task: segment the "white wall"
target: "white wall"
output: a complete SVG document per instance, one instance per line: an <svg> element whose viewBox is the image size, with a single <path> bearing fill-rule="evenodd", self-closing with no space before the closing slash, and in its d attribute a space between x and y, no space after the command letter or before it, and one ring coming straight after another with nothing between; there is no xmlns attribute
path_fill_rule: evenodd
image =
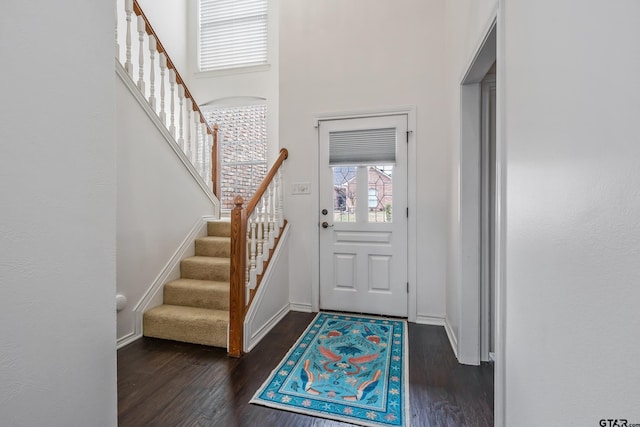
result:
<svg viewBox="0 0 640 427"><path fill-rule="evenodd" d="M506 426L562 425L567 426L598 425L600 418L627 418L630 423L640 423L640 339L640 285L640 132L637 121L640 116L640 56L637 43L640 39L640 3L634 0L603 1L541 0L534 2L504 2L504 17L504 128L507 167L506 290Z"/></svg>
<svg viewBox="0 0 640 427"><path fill-rule="evenodd" d="M115 150L114 138L113 7L111 2L35 1L4 1L0 3L0 56L2 60L0 86L3 98L0 104L0 179L0 288L0 424L8 426L116 426L115 279Z"/></svg>
<svg viewBox="0 0 640 427"><path fill-rule="evenodd" d="M140 6L149 20L154 29L181 76L186 80L188 87L191 87L191 80L189 74L189 70L187 52L188 35L187 18L187 0L138 0ZM137 37L137 33L134 33L134 37Z"/></svg>
<svg viewBox="0 0 640 427"><path fill-rule="evenodd" d="M214 205L178 157L169 144L138 103L121 79L116 78L117 191L117 291L128 299L127 307L118 313L118 338L122 339L135 332L135 317L132 310L151 286L195 225L201 222L202 216L215 214Z"/></svg>
<svg viewBox="0 0 640 427"><path fill-rule="evenodd" d="M417 178L418 193L417 208L417 241L418 289L416 299L418 316L437 320L444 318L448 211L449 151L446 136L446 111L443 107L444 38L443 15L445 2L441 0L368 1L364 0L345 1L335 0L322 1L280 0L280 127L281 145L288 148L290 153L287 163L286 214L292 226L290 244L290 265L291 301L299 307L312 307L312 283L318 280L318 180L317 137L313 119L318 114L335 112L385 109L401 106L415 106L416 110ZM294 182L309 182L313 192L309 195L290 195L290 185Z"/></svg>
<svg viewBox="0 0 640 427"><path fill-rule="evenodd" d="M188 37L187 52L189 76L189 87L199 104L225 105L229 104L242 105L242 98L266 98L267 112L268 163L275 161L282 146L279 141L279 105L278 101L279 39L279 6L280 0L269 0L268 23L268 65L240 70L226 70L206 72L199 72L197 60L197 0L188 0Z"/></svg>

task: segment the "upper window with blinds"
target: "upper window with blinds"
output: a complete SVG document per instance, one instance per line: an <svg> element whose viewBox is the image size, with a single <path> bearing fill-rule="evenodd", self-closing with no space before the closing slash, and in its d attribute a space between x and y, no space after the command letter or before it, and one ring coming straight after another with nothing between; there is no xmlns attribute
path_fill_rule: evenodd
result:
<svg viewBox="0 0 640 427"><path fill-rule="evenodd" d="M199 0L199 67L200 71L227 69L267 64L267 28L268 4L267 0Z"/></svg>

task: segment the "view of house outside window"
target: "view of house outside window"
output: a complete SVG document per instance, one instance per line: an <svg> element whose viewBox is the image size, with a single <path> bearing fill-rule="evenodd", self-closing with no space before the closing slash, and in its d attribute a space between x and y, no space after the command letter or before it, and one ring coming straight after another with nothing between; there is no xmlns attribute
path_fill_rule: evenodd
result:
<svg viewBox="0 0 640 427"><path fill-rule="evenodd" d="M393 192L393 169L393 165L357 166L341 166L333 167L334 187L334 222L357 222L356 208L357 202L357 190L358 180L357 171L359 167L367 169L367 217L366 222L392 222Z"/></svg>
<svg viewBox="0 0 640 427"><path fill-rule="evenodd" d="M219 127L218 139L220 146L220 159L221 163L220 182L220 199L222 209L234 209L233 200L239 194L246 202L251 198L267 174L267 140L266 117L266 104L258 105L226 107L220 107L210 110L205 113L207 120L211 126L217 123Z"/></svg>

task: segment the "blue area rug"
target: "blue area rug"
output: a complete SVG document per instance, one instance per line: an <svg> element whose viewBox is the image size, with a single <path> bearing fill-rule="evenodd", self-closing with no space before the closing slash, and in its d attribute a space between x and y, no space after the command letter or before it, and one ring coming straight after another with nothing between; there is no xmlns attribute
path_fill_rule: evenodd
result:
<svg viewBox="0 0 640 427"><path fill-rule="evenodd" d="M320 313L253 397L251 403L319 417L337 420L365 426L409 426L408 365L407 329L405 321L356 315Z"/></svg>

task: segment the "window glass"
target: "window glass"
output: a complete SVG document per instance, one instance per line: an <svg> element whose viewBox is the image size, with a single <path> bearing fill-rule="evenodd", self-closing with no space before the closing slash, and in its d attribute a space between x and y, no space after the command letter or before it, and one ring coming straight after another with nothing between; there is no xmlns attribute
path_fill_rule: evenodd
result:
<svg viewBox="0 0 640 427"><path fill-rule="evenodd" d="M340 166L332 168L333 172L334 188L333 196L334 206L334 222L356 222L356 203L357 175L357 166Z"/></svg>
<svg viewBox="0 0 640 427"><path fill-rule="evenodd" d="M267 0L199 0L199 69L202 71L250 66L263 64L267 64L267 25L268 7Z"/></svg>
<svg viewBox="0 0 640 427"><path fill-rule="evenodd" d="M207 120L212 127L217 123L219 127L218 137L221 167L220 176L220 192L221 208L226 209L233 209L233 199L238 195L243 197L246 202L251 198L266 176L267 170L267 142L266 119L266 105L250 105L252 106L220 107L206 112Z"/></svg>
<svg viewBox="0 0 640 427"><path fill-rule="evenodd" d="M393 198L393 182L392 178L393 172L393 165L368 166L368 222L392 222Z"/></svg>

